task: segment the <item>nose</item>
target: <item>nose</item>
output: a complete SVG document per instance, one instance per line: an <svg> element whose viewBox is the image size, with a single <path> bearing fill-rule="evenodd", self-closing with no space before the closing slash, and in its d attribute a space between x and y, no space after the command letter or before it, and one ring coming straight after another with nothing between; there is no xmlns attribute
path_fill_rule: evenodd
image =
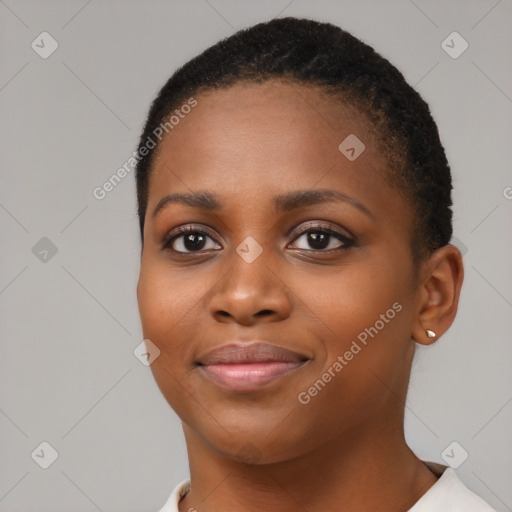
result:
<svg viewBox="0 0 512 512"><path fill-rule="evenodd" d="M212 293L209 305L210 313L218 321L224 323L237 323L245 326L249 326L262 322L272 322L284 320L290 315L291 307L291 292L285 283L279 277L277 269L271 268L270 258L264 257L265 251L255 260L250 263L244 261L236 252L226 263L229 269Z"/></svg>

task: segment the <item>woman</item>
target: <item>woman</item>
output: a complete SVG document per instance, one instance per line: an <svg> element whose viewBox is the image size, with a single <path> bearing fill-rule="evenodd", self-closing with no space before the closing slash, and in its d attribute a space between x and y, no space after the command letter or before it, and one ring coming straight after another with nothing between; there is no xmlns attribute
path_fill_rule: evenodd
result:
<svg viewBox="0 0 512 512"><path fill-rule="evenodd" d="M334 25L304 19L284 18L256 25L219 42L175 72L153 102L138 148L137 188L142 246L141 268L137 292L145 343L161 352L150 366L160 389L182 421L188 452L191 478L177 485L161 511L380 511L492 511L486 503L464 486L451 468L420 460L405 443L403 425L405 400L416 342L425 345L436 342L454 321L463 277L461 252L452 245L451 172L428 106L393 66L370 47Z"/></svg>

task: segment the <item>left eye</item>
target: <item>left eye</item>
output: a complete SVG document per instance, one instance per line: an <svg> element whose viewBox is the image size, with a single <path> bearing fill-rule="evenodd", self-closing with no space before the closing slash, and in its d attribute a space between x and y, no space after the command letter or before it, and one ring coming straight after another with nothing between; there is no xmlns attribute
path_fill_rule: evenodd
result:
<svg viewBox="0 0 512 512"><path fill-rule="evenodd" d="M310 229L297 236L294 240L294 243L302 241L297 248L303 250L324 251L342 248L347 248L355 243L351 239L344 235L325 228L317 228L315 229Z"/></svg>

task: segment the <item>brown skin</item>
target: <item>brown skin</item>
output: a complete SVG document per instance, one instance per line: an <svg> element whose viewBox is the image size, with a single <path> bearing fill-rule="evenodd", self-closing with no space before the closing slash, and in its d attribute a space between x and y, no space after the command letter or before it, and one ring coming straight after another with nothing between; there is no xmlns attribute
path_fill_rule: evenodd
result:
<svg viewBox="0 0 512 512"><path fill-rule="evenodd" d="M456 312L464 272L460 252L450 245L437 250L415 270L409 245L415 222L411 206L385 181L386 163L363 117L347 105L341 105L316 89L275 80L261 84L239 83L229 88L196 95L198 106L162 141L151 175L141 269L137 291L144 336L160 347L161 355L150 365L157 384L182 421L189 454L191 490L180 502L180 511L258 511L335 510L395 512L408 509L436 482L436 477L407 447L403 431L404 407L415 343L430 344L425 329L436 331L437 339L450 327ZM258 338L306 355L310 360L298 370L248 394L226 391L205 378L194 363L200 356L235 339ZM397 301L403 307L306 406L297 401L299 393L308 390L365 329L373 325ZM277 212L272 205L273 196L301 189L335 189L361 202L371 213L371 217L347 202L323 202L287 212ZM207 227L215 239L206 238L206 246L198 253L177 254L162 245L165 237L181 225ZM217 194L224 205L219 211L205 211L178 203L169 204L153 219L153 209L166 194L201 190ZM319 233L318 222L354 239L352 247L332 235L328 249L312 248L305 233ZM352 132L366 144L366 150L352 163L339 152L338 144ZM237 254L236 247L250 235L264 250L250 265ZM182 235L172 247L186 252ZM302 228L300 236L289 236L296 227Z"/></svg>

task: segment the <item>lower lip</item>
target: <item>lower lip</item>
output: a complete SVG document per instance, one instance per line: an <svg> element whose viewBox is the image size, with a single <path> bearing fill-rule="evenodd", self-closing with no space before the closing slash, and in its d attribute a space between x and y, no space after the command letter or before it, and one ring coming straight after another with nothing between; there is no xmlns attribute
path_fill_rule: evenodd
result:
<svg viewBox="0 0 512 512"><path fill-rule="evenodd" d="M206 375L216 382L232 390L242 392L256 390L288 374L301 367L305 363L301 362L265 362L261 363L229 364L219 364L203 366L199 367Z"/></svg>

